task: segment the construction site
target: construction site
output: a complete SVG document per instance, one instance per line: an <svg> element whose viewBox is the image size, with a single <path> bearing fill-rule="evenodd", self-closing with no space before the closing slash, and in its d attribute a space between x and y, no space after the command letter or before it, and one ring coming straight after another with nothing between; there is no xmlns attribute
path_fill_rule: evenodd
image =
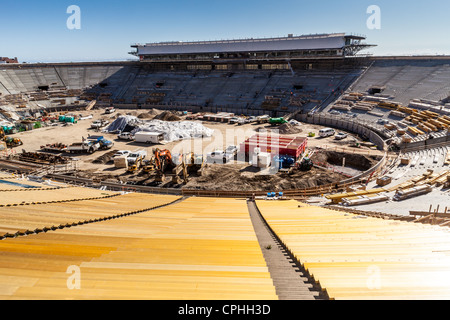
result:
<svg viewBox="0 0 450 320"><path fill-rule="evenodd" d="M374 57L355 54L373 45L364 44L365 37L342 34L321 35L232 41L132 45L140 61L43 64L2 64L0 68L0 239L0 280L0 299L54 299L269 300L450 299L449 267L450 225L450 57ZM66 290L66 269L75 263L87 274L81 290ZM377 287L367 287L367 270L374 266L383 274ZM53 258L52 268L37 262Z"/></svg>

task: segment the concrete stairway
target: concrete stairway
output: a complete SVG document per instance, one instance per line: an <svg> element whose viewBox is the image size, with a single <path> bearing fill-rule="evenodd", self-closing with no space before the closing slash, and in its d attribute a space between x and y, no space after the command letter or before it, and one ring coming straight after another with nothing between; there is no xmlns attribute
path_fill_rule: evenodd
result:
<svg viewBox="0 0 450 320"><path fill-rule="evenodd" d="M280 300L314 300L325 299L320 293L303 273L290 255L274 234L270 230L261 216L254 202L250 201L248 203L249 212L259 242L278 296Z"/></svg>

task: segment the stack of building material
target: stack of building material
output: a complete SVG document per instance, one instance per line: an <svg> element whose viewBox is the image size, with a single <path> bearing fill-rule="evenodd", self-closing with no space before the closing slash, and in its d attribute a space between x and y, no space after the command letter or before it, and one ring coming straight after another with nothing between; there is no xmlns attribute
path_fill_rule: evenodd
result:
<svg viewBox="0 0 450 320"><path fill-rule="evenodd" d="M407 189L399 190L393 198L393 200L398 201L404 200L413 197L421 195L426 194L432 191L432 187L426 184L422 185L419 185L419 186Z"/></svg>
<svg viewBox="0 0 450 320"><path fill-rule="evenodd" d="M340 104L336 104L334 105L333 105L332 109L344 111L349 111L353 108L351 106L347 105Z"/></svg>
<svg viewBox="0 0 450 320"><path fill-rule="evenodd" d="M365 195L352 198L343 198L341 203L345 206L351 206L362 205L380 202L389 200L388 196L384 194L377 194L373 195Z"/></svg>

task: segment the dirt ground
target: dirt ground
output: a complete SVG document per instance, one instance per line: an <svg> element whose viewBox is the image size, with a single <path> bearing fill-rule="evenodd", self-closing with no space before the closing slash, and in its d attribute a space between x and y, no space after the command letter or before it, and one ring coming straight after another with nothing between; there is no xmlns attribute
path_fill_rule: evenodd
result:
<svg viewBox="0 0 450 320"><path fill-rule="evenodd" d="M120 180L124 181L131 180L138 181L142 180L139 176L133 177L126 173L124 169L115 169L113 162L103 163L95 163L95 160L111 151L121 150L145 150L151 156L153 148L167 149L173 153L186 153L193 151L197 154L203 153L205 155L209 152L219 149L223 150L230 145L238 146L247 139L259 131L278 129L269 125L254 124L236 125L212 122L202 122L207 127L214 130L214 135L210 138L188 140L168 143L164 145L147 145L117 139L117 135L99 132L90 128L92 121L99 119L106 119L112 122L120 115L130 114L148 120L157 115L158 111L119 110L115 113L106 115L103 110L79 111L75 113L83 118L92 114L93 119L80 120L72 126L58 126L46 127L16 134L23 142L23 145L15 150L20 153L22 149L28 152L39 151L42 145L57 143L71 144L75 142L81 142L83 137L90 135L101 135L114 142L113 150L105 151L98 151L92 154L69 155L78 160L76 168L83 171L85 176L97 176L114 181ZM302 173L288 177L280 173L274 176L262 176L251 171L248 164L239 163L232 165L208 165L202 177L191 179L187 187L206 189L232 189L236 190L252 188L252 189L271 190L275 187L279 189L289 189L315 186L329 183L343 178L339 174L332 176L329 171L323 172L314 170L307 179ZM314 132L316 137L308 138L308 148L323 147L338 149L348 146L352 139L350 137L343 141L336 141L333 137L325 138L318 138L318 131L323 127L302 123L300 127L295 128L283 127L284 132L297 132L285 135L306 137L309 132ZM359 153L369 152L368 149L363 148L350 151ZM232 184L230 178L235 177ZM218 184L218 180L224 182Z"/></svg>
<svg viewBox="0 0 450 320"><path fill-rule="evenodd" d="M314 168L310 171L304 172L298 170L291 174L284 172L278 172L277 174L269 175L259 173L256 169L250 168L247 165L237 164L235 165L208 165L205 169L202 176L189 182L185 187L190 189L207 190L242 191L248 190L259 191L269 191L274 192L286 190L309 188L333 183L333 182L345 179L346 177L338 173L334 173L318 168Z"/></svg>

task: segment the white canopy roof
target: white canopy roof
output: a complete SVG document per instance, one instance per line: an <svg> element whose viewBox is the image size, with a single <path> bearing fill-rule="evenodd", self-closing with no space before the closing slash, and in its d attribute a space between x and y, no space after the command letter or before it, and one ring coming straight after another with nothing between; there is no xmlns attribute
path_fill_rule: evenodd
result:
<svg viewBox="0 0 450 320"><path fill-rule="evenodd" d="M228 52L226 53L241 52L287 51L306 50L341 49L345 46L345 33L338 33L336 34L313 35L305 36L291 36L279 38L248 39L238 40L205 41L199 42L173 42L151 43L143 45L134 45L138 50L137 55L144 55L184 54L215 53Z"/></svg>

